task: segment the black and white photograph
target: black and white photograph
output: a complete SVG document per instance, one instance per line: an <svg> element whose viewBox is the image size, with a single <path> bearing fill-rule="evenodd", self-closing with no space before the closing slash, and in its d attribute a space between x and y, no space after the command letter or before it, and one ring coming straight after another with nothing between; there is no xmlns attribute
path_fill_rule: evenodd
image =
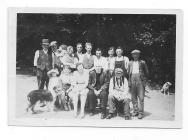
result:
<svg viewBox="0 0 188 140"><path fill-rule="evenodd" d="M8 63L9 79L9 105L8 109L9 115L9 125L42 126L75 126L108 127L150 127L173 128L180 128L181 126L182 68L182 46L181 39L182 21L181 12L177 10L151 10L85 9L79 9L21 8L10 8L8 19L9 25L8 29L9 47Z"/></svg>

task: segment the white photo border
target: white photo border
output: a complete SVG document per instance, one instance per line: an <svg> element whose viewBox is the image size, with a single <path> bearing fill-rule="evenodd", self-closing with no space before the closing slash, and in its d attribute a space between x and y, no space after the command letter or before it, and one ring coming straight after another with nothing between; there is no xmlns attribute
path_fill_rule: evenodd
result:
<svg viewBox="0 0 188 140"><path fill-rule="evenodd" d="M27 8L29 7L21 8L12 7L8 9L8 51L8 109L8 125L19 126L66 126L97 127L126 127L157 128L182 128L182 98L183 92L182 88L183 82L182 78L183 74L183 14L182 10L174 9L170 10L164 9L166 10L156 9L107 9L109 8L101 9L97 9L65 8ZM86 13L93 14L167 14L172 15L170 14L176 15L176 63L175 84L176 82L175 89L175 121L145 120L132 120L128 121L116 120L112 123L107 120L106 121L102 120L87 120L81 119L83 120L77 119L56 119L34 118L16 118L16 76L16 40L17 18L17 13L55 13L60 14L64 13L71 14L88 14Z"/></svg>

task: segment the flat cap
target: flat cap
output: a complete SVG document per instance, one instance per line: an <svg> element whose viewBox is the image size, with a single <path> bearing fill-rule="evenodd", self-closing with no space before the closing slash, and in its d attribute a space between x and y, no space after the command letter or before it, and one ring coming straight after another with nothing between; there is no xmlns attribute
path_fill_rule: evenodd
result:
<svg viewBox="0 0 188 140"><path fill-rule="evenodd" d="M139 50L134 50L130 53L133 54L140 54L142 52Z"/></svg>

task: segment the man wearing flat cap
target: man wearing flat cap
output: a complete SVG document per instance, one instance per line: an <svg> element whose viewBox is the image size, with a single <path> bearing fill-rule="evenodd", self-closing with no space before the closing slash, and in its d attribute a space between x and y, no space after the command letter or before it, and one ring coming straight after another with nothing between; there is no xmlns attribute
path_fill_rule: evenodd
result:
<svg viewBox="0 0 188 140"><path fill-rule="evenodd" d="M35 52L34 61L34 65L37 69L36 71L37 75L38 87L40 89L44 89L44 85L46 85L47 90L48 88L49 78L48 78L47 73L51 68L52 70L52 54L49 50L48 52L49 46L49 40L47 39L42 39L42 48L43 48L42 50L38 50Z"/></svg>
<svg viewBox="0 0 188 140"><path fill-rule="evenodd" d="M134 111L132 115L133 116L138 116L138 119L142 119L144 116L144 103L145 87L148 75L149 74L147 66L145 61L144 60L140 60L140 53L142 53L138 50L134 50L131 52L133 59L133 60L129 62L128 70L129 80L128 79L130 89L133 106Z"/></svg>

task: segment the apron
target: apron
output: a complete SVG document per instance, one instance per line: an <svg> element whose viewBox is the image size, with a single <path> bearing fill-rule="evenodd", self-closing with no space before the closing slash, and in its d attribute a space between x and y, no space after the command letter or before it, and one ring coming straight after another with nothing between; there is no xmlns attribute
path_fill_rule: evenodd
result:
<svg viewBox="0 0 188 140"><path fill-rule="evenodd" d="M116 61L116 57L115 60L115 65L114 70L117 68L121 68L123 70L124 76L124 77L128 78L128 74L126 68L125 70L125 65L124 56L122 61Z"/></svg>

